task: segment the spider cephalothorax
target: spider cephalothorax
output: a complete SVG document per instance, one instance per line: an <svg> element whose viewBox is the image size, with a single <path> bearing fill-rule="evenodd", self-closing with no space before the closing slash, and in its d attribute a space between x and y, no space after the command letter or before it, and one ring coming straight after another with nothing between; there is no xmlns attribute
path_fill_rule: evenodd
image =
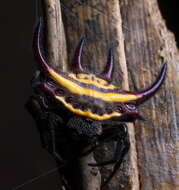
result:
<svg viewBox="0 0 179 190"><path fill-rule="evenodd" d="M48 64L42 54L40 48L40 43L41 23L39 23L35 35L34 42L35 56L37 60L39 67L45 75L46 79L39 87L48 93L56 99L60 103L64 105L67 109L75 114L90 118L96 120L106 120L115 117L121 118L140 119L141 117L138 112L136 105L140 104L153 95L159 88L163 82L165 77L167 67L166 64L163 67L158 79L151 87L144 91L140 92L134 92L122 91L117 87L111 84L113 72L113 57L112 52L110 49L107 64L103 72L99 76L85 72L81 64L81 58L84 42L83 38L76 50L72 66L73 72L71 73L63 72L56 69Z"/></svg>
<svg viewBox="0 0 179 190"><path fill-rule="evenodd" d="M60 71L49 65L43 56L40 46L41 22L40 22L37 27L35 32L33 45L35 57L40 70L40 75L36 76L32 82L32 84L35 94L29 101L27 104L28 109L36 121L40 133L43 146L54 156L58 163L68 163L84 154L83 150L90 146L88 153L94 150L98 146L104 142L117 141L116 150L112 159L96 164L89 164L92 166L103 165L112 163L116 163L113 171L107 180L111 179L115 172L120 166L126 153L129 151L129 144L127 128L124 122L134 121L136 119L142 119L137 109L137 106L152 96L159 89L163 82L167 71L167 66L165 63L158 78L154 84L149 88L141 92L132 92L120 90L119 88L111 84L114 67L112 50L109 51L108 60L103 72L97 76L84 71L81 64L81 58L84 42L84 37L80 42L76 50L72 66L72 72L66 72ZM118 120L113 121L112 118L117 118Z"/></svg>

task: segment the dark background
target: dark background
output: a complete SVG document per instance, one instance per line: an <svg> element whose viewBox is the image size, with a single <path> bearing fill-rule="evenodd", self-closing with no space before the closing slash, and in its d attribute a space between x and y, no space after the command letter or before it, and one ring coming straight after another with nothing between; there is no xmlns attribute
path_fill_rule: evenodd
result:
<svg viewBox="0 0 179 190"><path fill-rule="evenodd" d="M23 0L16 1L5 1L1 2L0 11L0 19L1 23L0 36L0 77L1 91L0 116L1 120L0 129L0 190L12 190L19 185L56 167L55 163L45 150L41 148L39 136L34 123L31 117L24 108L25 103L31 93L30 80L33 73L33 59L31 46L33 30L35 21L36 20L35 1ZM177 21L179 17L176 1L167 1L161 0L159 1L162 14L167 21L167 25L169 29L175 32L177 39L179 39L178 34L179 29ZM58 176L57 172L54 172L20 188L20 190L41 190L58 189Z"/></svg>
<svg viewBox="0 0 179 190"><path fill-rule="evenodd" d="M38 176L51 169L56 167L55 163L45 150L41 148L39 136L34 123L31 117L24 108L24 105L31 93L30 79L32 78L33 70L33 58L31 46L34 25L36 17L35 5L35 1L23 0L16 1L5 1L1 2L0 11L0 19L1 23L0 36L0 94L1 94L0 101L0 116L1 120L0 129L0 190L12 190L12 188L17 186L36 176ZM58 189L58 175L56 171L55 173L40 178L32 183L21 188L18 190L41 190Z"/></svg>

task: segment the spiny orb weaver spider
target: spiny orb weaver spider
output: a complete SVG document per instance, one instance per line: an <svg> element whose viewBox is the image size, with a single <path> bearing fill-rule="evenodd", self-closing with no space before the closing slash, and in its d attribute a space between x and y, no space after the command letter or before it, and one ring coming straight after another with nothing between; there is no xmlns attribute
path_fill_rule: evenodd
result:
<svg viewBox="0 0 179 190"><path fill-rule="evenodd" d="M37 124L40 134L43 147L51 153L59 164L63 165L64 167L74 159L78 158L84 154L83 150L87 147L91 148L85 153L89 153L92 151L103 142L116 141L117 143L114 155L111 159L97 164L89 163L90 166L101 166L113 163L115 164L114 169L106 181L107 183L109 181L120 166L125 156L129 149L128 131L125 122L132 122L138 119L142 120L143 118L139 113L136 107L155 94L162 84L166 75L167 67L165 63L158 78L154 84L149 88L141 92L131 92L122 90L112 84L111 85L114 66L112 50L109 51L108 60L103 72L101 74L95 75L84 71L81 64L81 59L84 42L84 38L82 38L75 52L72 68L73 72L64 72L48 64L41 51L40 43L41 39L42 21L40 21L35 31L33 45L35 58L39 69L36 73L36 75L32 81L32 86L34 91L34 95L29 100L27 104L27 110L31 113Z"/></svg>

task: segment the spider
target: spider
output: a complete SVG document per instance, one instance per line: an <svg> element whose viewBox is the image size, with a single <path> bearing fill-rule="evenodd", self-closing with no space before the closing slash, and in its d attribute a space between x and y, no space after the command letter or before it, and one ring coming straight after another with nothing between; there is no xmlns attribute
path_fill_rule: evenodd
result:
<svg viewBox="0 0 179 190"><path fill-rule="evenodd" d="M106 66L105 67L101 74L97 74L95 75L85 71L82 66L81 59L84 43L84 38L82 38L77 48L76 49L72 65L72 72L64 72L48 64L44 56L41 51L41 43L42 21L40 20L35 30L33 44L34 56L38 65L38 69L32 81L32 86L34 93L30 98L26 105L28 110L32 115L36 122L39 130L43 147L48 150L59 164L65 167L66 166L75 159L90 153L103 143L106 142L116 141L116 149L113 158L97 164L89 163L89 166L103 166L109 164L115 164L114 169L106 181L106 184L111 179L121 164L130 147L126 122L134 122L136 119L143 120L143 118L136 107L155 94L162 84L166 75L167 67L165 63L156 82L149 88L141 92L131 92L122 90L112 84L111 85L114 68L114 61L112 49L110 49ZM87 151L83 151L86 147L90 147Z"/></svg>

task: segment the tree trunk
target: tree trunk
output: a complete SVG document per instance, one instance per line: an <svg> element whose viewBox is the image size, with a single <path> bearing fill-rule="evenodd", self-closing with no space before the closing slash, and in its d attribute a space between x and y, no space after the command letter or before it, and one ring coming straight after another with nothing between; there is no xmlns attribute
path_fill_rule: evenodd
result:
<svg viewBox="0 0 179 190"><path fill-rule="evenodd" d="M179 58L174 37L167 29L164 21L159 10L157 0L128 0L122 1L121 5L122 19L125 26L124 30L125 38L125 50L130 81L131 90L133 87L142 88L151 84L154 80L159 72L164 61L168 64L168 68L167 79L161 89L154 98L153 98L144 105L141 111L147 120L145 123L137 122L135 125L135 133L137 144L137 157L140 185L140 190L149 190L153 189L160 190L173 190L177 189L178 182L177 175L178 171L177 162L177 126L179 122L178 118L179 114L179 100L177 97L179 90L179 82L179 69L178 58Z"/></svg>
<svg viewBox="0 0 179 190"><path fill-rule="evenodd" d="M70 66L75 49L82 35L86 37L86 45L84 49L83 60L83 67L93 73L99 73L105 65L109 48L113 47L115 58L115 64L114 83L124 89L143 89L151 84L155 79L162 65L163 61L168 63L168 70L167 79L158 94L144 105L140 111L145 116L147 121L143 123L139 122L128 125L131 146L130 151L126 160L117 174L109 185L105 189L115 190L119 189L126 190L161 190L173 190L177 189L177 172L178 174L176 148L177 144L177 116L179 113L179 103L177 96L179 89L176 82L179 82L179 66L177 65L178 57L175 41L173 35L168 31L162 18L158 7L157 0L85 0L71 0L69 1L61 0L59 5L59 0L43 0L45 13L47 21L47 40L49 61L54 64L59 63L64 70L70 70ZM86 165L93 159L90 154L90 158L84 158L81 160L84 185L83 189L95 190L100 188L100 177L97 170L97 177L91 174L91 168ZM100 148L100 153L95 155L96 160L102 160L104 156L112 156L114 151L113 144ZM101 169L102 180L106 178L111 171L112 165ZM67 52L66 49L66 41L67 43ZM89 174L90 176L84 174Z"/></svg>
<svg viewBox="0 0 179 190"><path fill-rule="evenodd" d="M61 2L62 9L62 13L66 34L69 59L69 63L71 62L73 55L75 49L77 45L79 40L82 36L86 36L86 47L84 48L83 61L83 65L85 69L93 73L100 73L103 69L104 65L106 64L108 51L111 46L114 50L115 60L115 64L114 83L124 89L128 90L129 88L128 77L126 63L126 59L124 49L124 42L122 28L122 22L121 18L119 2L115 0L106 1L102 0L78 1L74 0L70 1L62 1ZM134 129L131 124L128 130L129 130L131 144L130 155L126 164L121 168L121 172L119 173L113 178L111 183L107 185L105 189L115 189L121 187L122 189L125 188L129 190L131 187L135 189L139 189L138 176L138 172L136 163L136 153L134 133ZM106 147L105 145L99 152L101 153L96 156L96 160L102 160L107 157L109 158L113 156L114 150L114 145L112 144ZM103 182L112 171L112 166L101 168L102 180Z"/></svg>

